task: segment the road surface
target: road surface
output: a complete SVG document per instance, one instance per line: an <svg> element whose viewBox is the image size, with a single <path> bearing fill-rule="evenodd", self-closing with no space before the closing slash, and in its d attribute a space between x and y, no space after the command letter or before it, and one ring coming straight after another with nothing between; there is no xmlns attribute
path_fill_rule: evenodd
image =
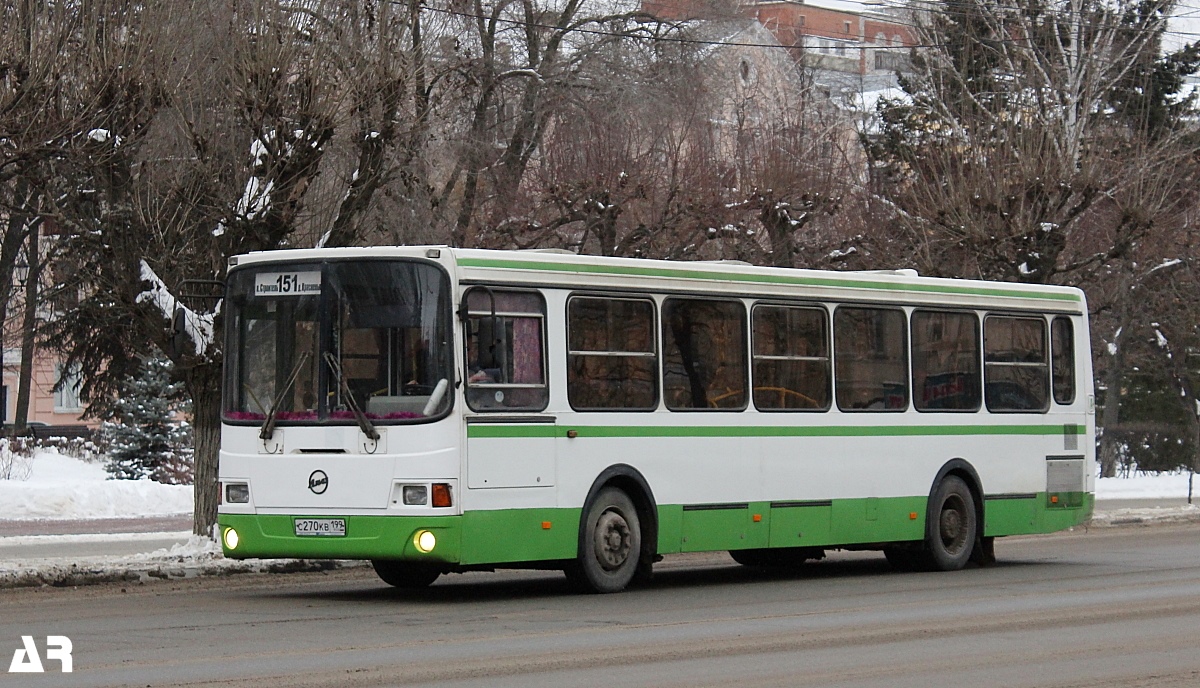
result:
<svg viewBox="0 0 1200 688"><path fill-rule="evenodd" d="M388 685L605 687L644 686L1000 687L1189 687L1200 686L1200 524L1098 529L1047 536L1005 539L997 543L998 565L946 574L892 572L877 553L841 553L788 574L765 574L739 567L722 554L669 556L650 586L608 596L570 595L560 573L504 572L442 577L432 588L414 594L389 589L362 568L321 574L255 575L85 587L0 590L0 651L0 673L23 635L32 635L43 650L46 635L66 635L73 641L74 674L59 674L56 661L45 661L47 674L0 674L0 686L380 686Z"/></svg>

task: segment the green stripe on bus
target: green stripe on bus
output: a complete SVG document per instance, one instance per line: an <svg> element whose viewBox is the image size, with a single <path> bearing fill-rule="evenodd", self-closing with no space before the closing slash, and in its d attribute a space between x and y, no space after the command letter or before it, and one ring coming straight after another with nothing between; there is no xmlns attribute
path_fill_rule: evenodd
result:
<svg viewBox="0 0 1200 688"><path fill-rule="evenodd" d="M236 550L223 550L228 558L397 559L416 562L474 565L571 559L576 555L581 509L547 507L541 508L468 511L460 516L338 516L346 521L346 537L297 537L294 533L294 518L309 515L300 509L293 515L219 515L220 528L237 528L241 541ZM832 547L855 544L921 540L924 536L927 495L897 497L835 499L799 508L769 501L750 502L737 509L684 510L683 504L658 505L658 553L663 554L765 547ZM1086 522L1094 511L1094 494L1082 494L1080 508L1052 508L1044 491L1024 499L984 500L985 536L998 536L1052 532ZM422 554L413 547L413 535L421 529L436 533L437 545L432 553Z"/></svg>
<svg viewBox="0 0 1200 688"><path fill-rule="evenodd" d="M787 275L731 273L695 269L564 263L535 261L471 258L459 258L458 265L466 267L523 270L686 279L732 281L738 282L806 286L867 289L892 291L1040 299L1059 301L1079 302L1081 297L1077 293L1028 291L991 287L980 287L931 284L909 284L857 279Z"/></svg>
<svg viewBox="0 0 1200 688"><path fill-rule="evenodd" d="M538 438L565 437L568 431L576 432L578 437L608 438L623 437L881 437L906 436L1001 436L1024 435L1047 436L1067 434L1070 430L1079 435L1086 434L1086 428L1080 423L1071 428L1063 425L1027 424L987 425L837 426L594 426L568 424L558 425L534 424L473 424L468 426L468 438Z"/></svg>

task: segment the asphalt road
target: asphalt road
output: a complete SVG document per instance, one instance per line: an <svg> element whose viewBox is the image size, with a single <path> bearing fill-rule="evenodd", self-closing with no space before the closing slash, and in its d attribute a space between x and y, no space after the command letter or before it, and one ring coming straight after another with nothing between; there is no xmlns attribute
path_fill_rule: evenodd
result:
<svg viewBox="0 0 1200 688"><path fill-rule="evenodd" d="M44 674L0 674L0 686L375 686L415 684L458 686L813 686L1132 687L1200 685L1200 524L1099 529L997 542L998 565L947 574L893 573L876 553L837 554L788 574L767 575L738 567L723 555L685 555L663 561L651 586L609 596L570 595L560 573L510 572L449 576L416 595L388 589L362 568L324 574L254 575L135 584L0 590L0 673L24 634L34 636L43 650L45 635L68 635L74 644L74 674L61 674L52 660Z"/></svg>

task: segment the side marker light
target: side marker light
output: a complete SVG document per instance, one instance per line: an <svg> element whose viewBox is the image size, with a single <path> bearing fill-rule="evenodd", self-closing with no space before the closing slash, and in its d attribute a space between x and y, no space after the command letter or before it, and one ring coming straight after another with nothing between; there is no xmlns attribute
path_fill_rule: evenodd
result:
<svg viewBox="0 0 1200 688"><path fill-rule="evenodd" d="M910 512L909 516L910 520L917 520L918 516L918 512Z"/></svg>

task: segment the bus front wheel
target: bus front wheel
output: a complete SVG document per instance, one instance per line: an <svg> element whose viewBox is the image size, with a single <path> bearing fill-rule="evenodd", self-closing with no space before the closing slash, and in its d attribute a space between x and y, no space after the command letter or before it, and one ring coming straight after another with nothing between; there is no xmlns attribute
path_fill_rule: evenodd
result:
<svg viewBox="0 0 1200 688"><path fill-rule="evenodd" d="M952 475L944 478L939 485L931 502L924 555L929 569L943 571L961 570L971 558L977 534L977 515L975 501L970 489L961 478Z"/></svg>
<svg viewBox="0 0 1200 688"><path fill-rule="evenodd" d="M424 565L401 561L389 560L371 560L372 565L380 579L389 585L399 588L411 589L428 587L441 575L441 571L435 568Z"/></svg>
<svg viewBox="0 0 1200 688"><path fill-rule="evenodd" d="M568 578L579 588L587 592L608 593L621 591L630 583L638 569L642 536L638 514L632 501L624 491L613 487L604 487L596 496L585 513L577 559L567 571Z"/></svg>

